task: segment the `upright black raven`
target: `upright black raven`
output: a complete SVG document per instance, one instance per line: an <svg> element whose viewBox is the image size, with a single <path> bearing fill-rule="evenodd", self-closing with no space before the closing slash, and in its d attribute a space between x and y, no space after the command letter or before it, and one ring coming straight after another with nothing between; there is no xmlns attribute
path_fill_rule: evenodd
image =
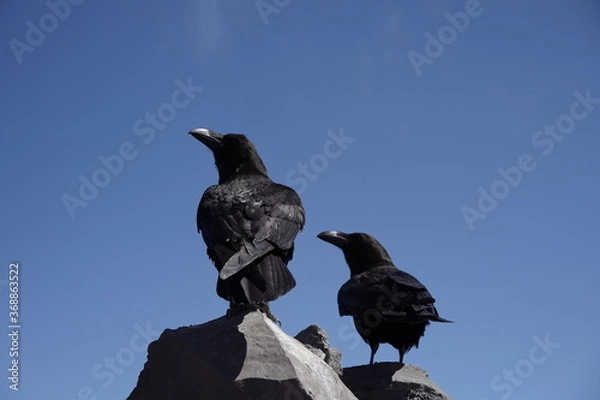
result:
<svg viewBox="0 0 600 400"><path fill-rule="evenodd" d="M188 132L212 151L219 176L218 184L207 188L200 201L197 212L197 230L201 232L207 248L207 254L219 272L217 284L217 295L229 301L232 310L248 307L259 309L276 321L269 309L268 302L283 296L295 287L296 281L287 267L288 262L293 258L295 237L303 229L305 222L305 212L299 196L293 189L273 182L269 177L265 166L252 143L246 136L239 134L220 134L210 130L199 128Z"/></svg>
<svg viewBox="0 0 600 400"><path fill-rule="evenodd" d="M338 307L340 316L349 315L353 317L355 326L361 337L371 348L370 364L372 364L380 343L389 343L399 351L399 362L403 364L403 356L414 346L418 347L420 338L424 335L426 326L432 321L443 322L453 322L440 317L434 305L435 300L423 284L411 275L396 268L384 247L373 237L364 233L346 233L335 231L327 231L319 234L318 238L341 248L350 270L351 278L338 291Z"/></svg>

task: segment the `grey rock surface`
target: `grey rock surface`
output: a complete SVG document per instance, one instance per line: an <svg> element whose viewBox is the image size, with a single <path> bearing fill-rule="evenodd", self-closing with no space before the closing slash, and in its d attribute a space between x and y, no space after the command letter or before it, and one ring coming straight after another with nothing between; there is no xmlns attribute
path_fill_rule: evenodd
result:
<svg viewBox="0 0 600 400"><path fill-rule="evenodd" d="M341 354L339 350L332 347L330 343L326 332L316 324L313 324L297 334L295 338L306 346L310 350L329 365L338 375L342 375Z"/></svg>
<svg viewBox="0 0 600 400"><path fill-rule="evenodd" d="M188 400L230 400L245 399L268 400L278 399L287 400L313 399L326 400L357 400L330 366L295 339L289 336L260 312L255 311L244 315L225 316L201 325L165 330L159 339L150 344L147 361L139 376L137 385L127 400Z"/></svg>
<svg viewBox="0 0 600 400"><path fill-rule="evenodd" d="M425 370L416 366L405 364L386 362L348 368L344 368L343 381L349 387L359 400L451 400L429 377Z"/></svg>

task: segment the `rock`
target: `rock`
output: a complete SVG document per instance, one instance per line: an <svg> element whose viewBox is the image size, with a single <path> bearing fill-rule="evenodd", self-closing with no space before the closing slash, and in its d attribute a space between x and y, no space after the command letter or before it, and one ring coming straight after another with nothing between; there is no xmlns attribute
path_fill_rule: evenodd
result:
<svg viewBox="0 0 600 400"><path fill-rule="evenodd" d="M405 364L385 362L371 365L358 366L344 369L342 378L347 387L351 389L359 400L452 400L435 383L430 380L426 371L419 367Z"/></svg>
<svg viewBox="0 0 600 400"><path fill-rule="evenodd" d="M147 362L139 376L137 385L127 400L188 400L230 400L245 399L268 400L309 400L313 399L326 400L357 400L333 369L299 342L286 334L275 324L258 311L222 317L204 324L164 331L158 339L149 345Z"/></svg>
<svg viewBox="0 0 600 400"><path fill-rule="evenodd" d="M341 352L330 345L326 332L316 324L313 324L297 334L295 338L306 346L310 350L329 365L338 375L342 375L341 356Z"/></svg>

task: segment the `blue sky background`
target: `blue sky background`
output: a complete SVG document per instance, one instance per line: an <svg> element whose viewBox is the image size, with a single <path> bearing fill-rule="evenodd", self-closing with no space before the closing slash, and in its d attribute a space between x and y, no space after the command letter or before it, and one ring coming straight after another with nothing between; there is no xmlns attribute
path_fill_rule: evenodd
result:
<svg viewBox="0 0 600 400"><path fill-rule="evenodd" d="M536 132L569 112L578 92L600 99L600 6L597 1L482 1L480 14L417 74L406 54L412 50L425 55L426 31L434 35L448 22L443 13L464 11L464 2L381 1L351 6L341 0L308 3L293 1L264 21L252 1L183 1L132 0L124 2L82 2L19 62L9 43L13 39L25 42L29 19L37 26L49 9L43 1L0 2L2 134L0 138L1 205L0 254L5 269L11 260L21 261L21 391L14 393L2 377L1 398L72 400L88 390L99 399L123 399L133 390L146 357L147 340L136 336L134 325L149 326L155 336L164 329L202 323L223 315L228 305L215 294L216 275L194 221L200 194L218 179L210 152L186 133L194 126L247 134L256 145L273 179L300 190L298 163L317 163L331 132L355 139L300 192L308 214L305 230L296 241L296 255L290 266L299 284L291 293L272 303L272 309L292 336L313 322L326 329L334 346L342 350L344 367L368 363L369 347L358 339L349 317L337 316L336 292L350 275L339 250L315 238L323 230L363 231L376 236L389 251L398 266L416 276L436 296L439 313L457 323L430 325L420 347L407 354L405 362L425 367L433 380L455 399L597 399L600 370L596 318L600 304L599 239L600 104L594 105L585 118L547 156L531 142ZM516 166L520 155L529 153L537 165L483 220L476 220L471 231L460 210L464 206L476 208L480 186L488 190L500 177L496 169ZM90 202L70 215L61 197L78 195L81 174L88 179L102 166L97 157L114 155L128 141L137 154ZM133 125L149 129L143 118L171 100L178 79L204 89L147 143L150 134L136 135ZM526 369L535 336L545 338L562 345L531 372ZM497 377L498 390L491 382L505 370L520 367L529 375L518 385ZM103 360L134 355L112 380ZM398 353L388 345L381 345L376 361L396 361ZM9 340L4 335L0 362L7 375ZM7 304L7 289L0 281L1 296Z"/></svg>

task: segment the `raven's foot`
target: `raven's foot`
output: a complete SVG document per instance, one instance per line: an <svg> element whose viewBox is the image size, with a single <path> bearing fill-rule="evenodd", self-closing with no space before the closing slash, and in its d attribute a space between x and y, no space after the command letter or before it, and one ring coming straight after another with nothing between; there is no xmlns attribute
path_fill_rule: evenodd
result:
<svg viewBox="0 0 600 400"><path fill-rule="evenodd" d="M281 321L276 318L271 312L268 303L259 303L257 304L258 308L257 309L263 313L265 315L274 322L280 326L281 326Z"/></svg>
<svg viewBox="0 0 600 400"><path fill-rule="evenodd" d="M228 309L226 314L228 317L232 317L236 315L243 314L245 314L244 315L257 310L257 307L251 304L245 303L240 303L230 302L230 304L229 309Z"/></svg>
<svg viewBox="0 0 600 400"><path fill-rule="evenodd" d="M403 366L405 365L404 361L403 361L406 350L401 348L399 350L398 348L399 356L399 363Z"/></svg>
<svg viewBox="0 0 600 400"><path fill-rule="evenodd" d="M246 314L253 311L259 311L262 313L274 322L281 326L281 322L271 313L268 303L238 303L230 302L230 306L226 314L229 318L230 317L239 313Z"/></svg>

